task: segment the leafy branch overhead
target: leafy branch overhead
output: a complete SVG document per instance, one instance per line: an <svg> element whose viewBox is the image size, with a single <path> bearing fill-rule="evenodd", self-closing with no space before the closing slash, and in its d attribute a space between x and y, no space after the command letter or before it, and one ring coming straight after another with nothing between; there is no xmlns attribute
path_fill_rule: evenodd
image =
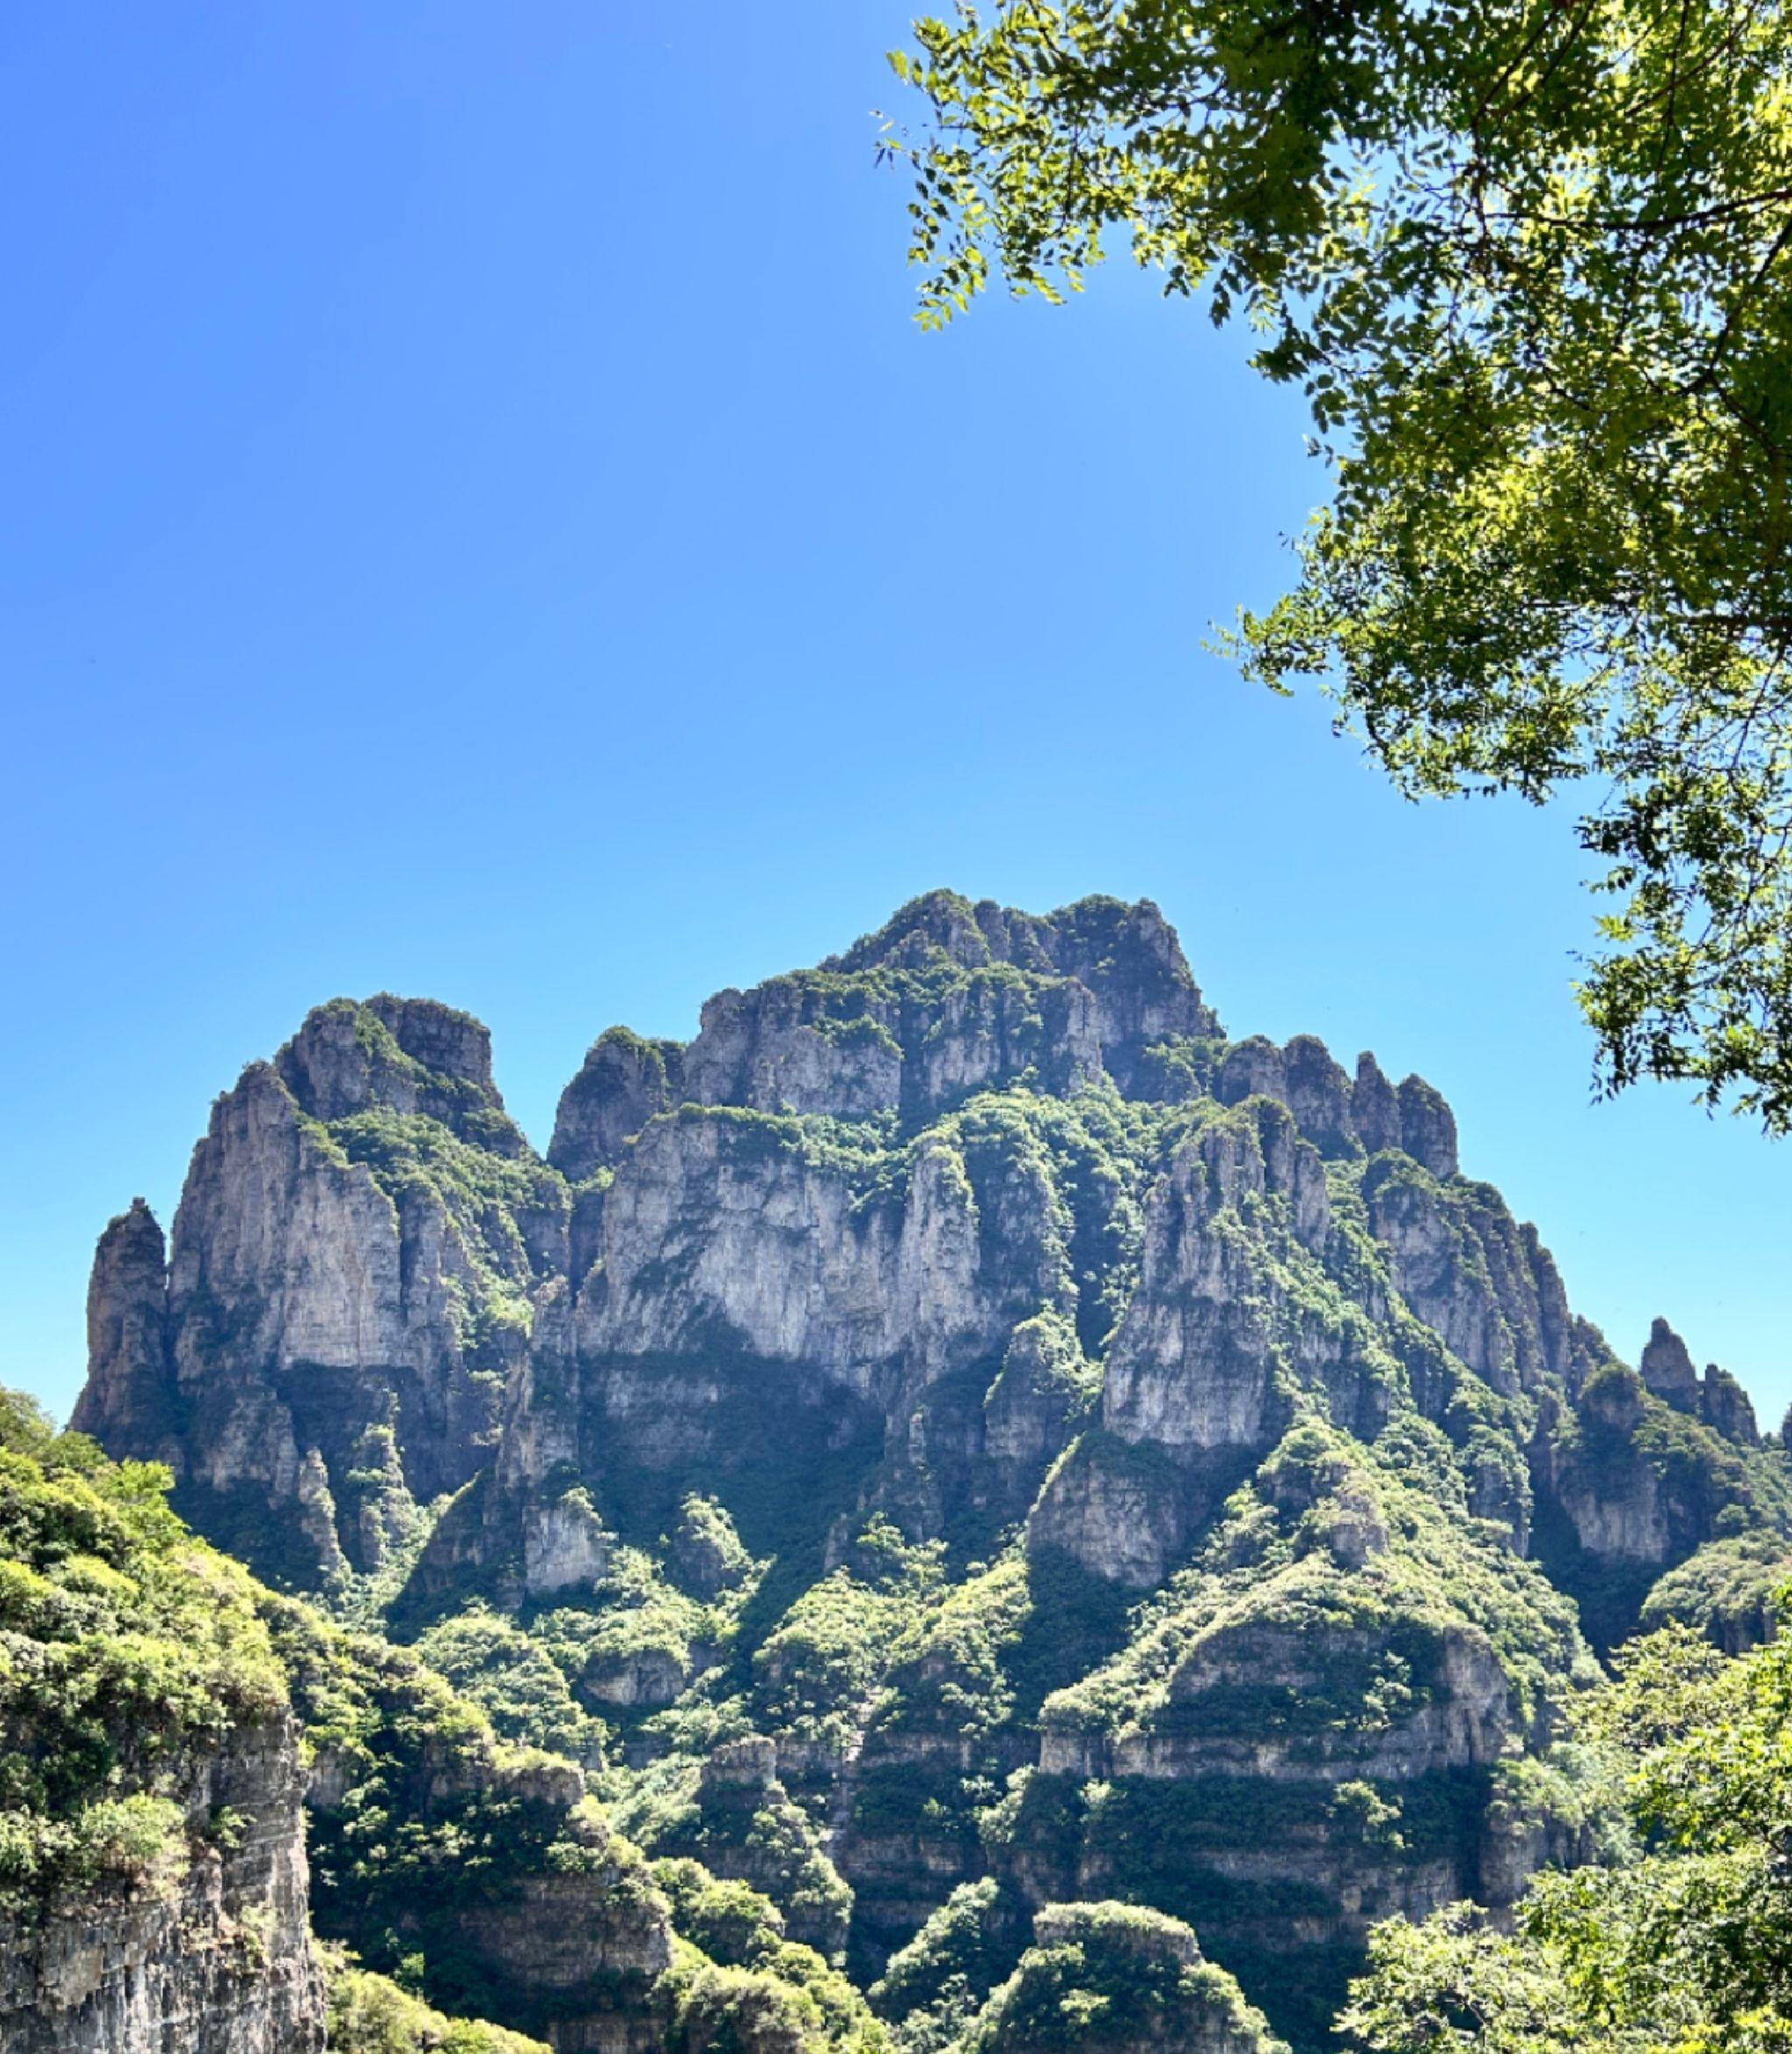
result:
<svg viewBox="0 0 1792 2054"><path fill-rule="evenodd" d="M1418 6L1391 0L1017 0L920 22L894 69L928 104L918 137L886 127L885 150L916 169L912 256L928 269L920 319L941 326L999 274L1013 291L1060 299L1118 239L1180 294L1204 293L1214 320L1247 319L1259 371L1307 395L1333 492L1300 540L1294 589L1230 638L1250 673L1279 691L1317 677L1404 793L1572 793L1604 908L1579 989L1607 1091L1646 1076L1693 1081L1704 1101L1755 1111L1773 1132L1792 1125L1792 584L1787 483L1792 433L1792 39L1782 8L1757 0L1488 0Z"/></svg>

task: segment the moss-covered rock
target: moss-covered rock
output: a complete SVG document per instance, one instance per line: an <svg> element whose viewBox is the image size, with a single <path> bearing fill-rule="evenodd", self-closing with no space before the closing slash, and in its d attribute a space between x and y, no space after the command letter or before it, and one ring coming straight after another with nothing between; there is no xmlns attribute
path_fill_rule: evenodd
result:
<svg viewBox="0 0 1792 2054"><path fill-rule="evenodd" d="M960 2043L964 2054L1046 2054L1049 2049L1088 2054L1286 2054L1262 2016L1245 2001L1232 1978L1204 1959L1189 1927L1139 1905L1107 1902L1048 1905L1034 1919L1034 1938L1012 1976L992 1994Z"/></svg>

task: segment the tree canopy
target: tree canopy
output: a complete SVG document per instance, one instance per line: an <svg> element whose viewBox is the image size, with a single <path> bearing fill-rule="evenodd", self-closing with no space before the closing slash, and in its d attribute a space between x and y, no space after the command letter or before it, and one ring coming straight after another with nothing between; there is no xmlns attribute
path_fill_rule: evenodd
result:
<svg viewBox="0 0 1792 2054"><path fill-rule="evenodd" d="M894 68L928 103L918 134L886 127L886 148L916 167L912 256L928 270L920 317L942 324L999 274L1014 291L1060 298L1116 241L1222 320L1247 320L1257 369L1306 391L1332 494L1299 540L1293 588L1265 614L1242 614L1229 638L1252 674L1278 690L1316 677L1403 792L1572 794L1604 907L1578 986L1606 1090L1646 1076L1692 1081L1705 1101L1756 1111L1773 1132L1792 1124L1792 37L1782 6L1751 0L1012 0L987 15L962 2L953 20L920 19Z"/></svg>
<svg viewBox="0 0 1792 2054"><path fill-rule="evenodd" d="M1357 2043L1390 2054L1788 2054L1792 2042L1792 1849L1787 1801L1792 1760L1792 1645L1783 1638L1733 1660L1722 1658L1690 1630L1678 1626L1635 1643L1620 1658L1616 1679L1592 1696L1578 1718L1583 1741L1603 1764L1626 1829L1603 1864L1538 1876L1521 1903L1514 1931L1497 1931L1473 1905L1454 1906L1417 1925L1396 1920L1379 1928L1371 1942L1371 1973L1356 1984L1340 2026Z"/></svg>

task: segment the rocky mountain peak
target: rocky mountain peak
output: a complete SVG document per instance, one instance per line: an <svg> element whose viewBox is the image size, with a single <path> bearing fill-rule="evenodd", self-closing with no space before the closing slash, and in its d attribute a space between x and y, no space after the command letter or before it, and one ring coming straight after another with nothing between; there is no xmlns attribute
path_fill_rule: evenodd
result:
<svg viewBox="0 0 1792 2054"><path fill-rule="evenodd" d="M1663 1317L1656 1317L1638 1367L1644 1386L1676 1412L1701 1420L1726 1440L1752 1445L1759 1434L1753 1406L1741 1385L1716 1363L1709 1363L1701 1378L1685 1342Z"/></svg>
<svg viewBox="0 0 1792 2054"><path fill-rule="evenodd" d="M1658 1316L1653 1321L1650 1335L1641 1357L1640 1370L1644 1383L1649 1390L1679 1409L1696 1410L1698 1389L1698 1376L1686 1344L1664 1317Z"/></svg>
<svg viewBox="0 0 1792 2054"><path fill-rule="evenodd" d="M104 1438L128 1439L147 1449L154 1445L163 1427L161 1413L167 1347L167 1282L164 1234L144 1199L138 1195L126 1212L110 1220L99 1239L89 1284L87 1313L89 1374L71 1421L77 1430Z"/></svg>
<svg viewBox="0 0 1792 2054"><path fill-rule="evenodd" d="M1035 2045L1078 1948L1159 1979L1166 2005L1212 1986L1186 1933L1151 1921L1196 1906L1200 1946L1309 2054L1380 1908L1509 1900L1530 1867L1567 1848L1565 1823L1513 1837L1503 1777L1544 1745L1591 1660L1655 1602L1727 1608L1717 1630L1752 1633L1792 1552L1792 1474L1735 1385L1659 1321L1636 1372L1580 1319L1536 1230L1459 1169L1455 1120L1435 1088L1362 1056L1347 1070L1316 1038L1224 1040L1158 908L1093 898L1040 916L935 892L827 963L712 997L689 1044L608 1029L566 1089L545 1163L503 1116L478 1023L424 1000L334 1001L220 1099L194 1156L169 1251L141 1203L107 1227L93 1272L91 1378L78 1416L114 1452L168 1461L181 1510L270 1576L383 1606L392 1632L428 1640L489 1607L471 1639L565 1693L569 1733L613 1725L617 1763L657 1756L652 1777L618 1774L621 1832L665 1861L696 1861L775 1900L794 1938L926 1980L970 1920L990 1952L979 2051ZM1233 1994L1174 2043L1256 2050L1262 2030ZM1117 1902L1032 1924L1096 1887ZM1406 1845L1362 1827L1399 1815Z"/></svg>
<svg viewBox="0 0 1792 2054"><path fill-rule="evenodd" d="M898 910L883 926L860 939L841 955L823 958L820 969L850 973L882 966L919 967L938 955L970 968L1012 959L991 943L1004 943L1003 911L991 901L975 905L961 894L943 887L923 894Z"/></svg>
<svg viewBox="0 0 1792 2054"><path fill-rule="evenodd" d="M640 1132L649 1118L676 1105L682 1098L683 1044L669 1040L647 1041L623 1027L607 1028L587 1052L580 1070L561 1096L548 1161L576 1182L616 1160L625 1142Z"/></svg>
<svg viewBox="0 0 1792 2054"><path fill-rule="evenodd" d="M884 926L818 966L823 971L849 975L880 968L922 969L942 959L970 970L1004 964L1032 975L1074 978L1129 1022L1112 1036L1217 1034L1218 1023L1200 999L1174 929L1150 899L1130 903L1108 896L1093 895L1040 916L985 900L975 903L944 889L929 892L900 909Z"/></svg>
<svg viewBox="0 0 1792 2054"><path fill-rule="evenodd" d="M888 1111L918 1120L983 1090L1026 1075L1055 1093L1107 1077L1129 1090L1154 1061L1185 1061L1188 1045L1217 1036L1219 1025L1194 982L1174 933L1154 904L1094 897L1041 916L938 890L914 901L844 953L744 991L721 990L704 1006L698 1036L684 1049L617 1032L598 1042L562 1105L553 1160L575 1177L613 1159L615 1147L651 1114L679 1101L857 1119Z"/></svg>
<svg viewBox="0 0 1792 2054"><path fill-rule="evenodd" d="M489 1031L472 1016L437 1001L380 993L364 1001L339 998L314 1009L275 1058L274 1069L302 1112L326 1124L377 1110L437 1119L463 1137L513 1155L527 1153L527 1145L508 1115L493 1080Z"/></svg>
<svg viewBox="0 0 1792 2054"><path fill-rule="evenodd" d="M364 1008L386 1027L406 1055L436 1075L458 1079L497 1098L493 1081L489 1031L475 1016L433 999L405 998L382 992L364 1001Z"/></svg>

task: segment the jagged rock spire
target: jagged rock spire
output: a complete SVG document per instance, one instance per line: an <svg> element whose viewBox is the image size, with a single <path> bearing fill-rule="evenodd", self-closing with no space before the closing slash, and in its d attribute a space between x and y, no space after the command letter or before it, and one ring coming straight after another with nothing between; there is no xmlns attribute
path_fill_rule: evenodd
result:
<svg viewBox="0 0 1792 2054"><path fill-rule="evenodd" d="M169 1446L172 1423L167 1311L167 1273L164 1233L144 1199L138 1195L126 1212L110 1220L99 1239L86 1303L89 1373L70 1424L114 1448L128 1447L139 1455L153 1455Z"/></svg>

